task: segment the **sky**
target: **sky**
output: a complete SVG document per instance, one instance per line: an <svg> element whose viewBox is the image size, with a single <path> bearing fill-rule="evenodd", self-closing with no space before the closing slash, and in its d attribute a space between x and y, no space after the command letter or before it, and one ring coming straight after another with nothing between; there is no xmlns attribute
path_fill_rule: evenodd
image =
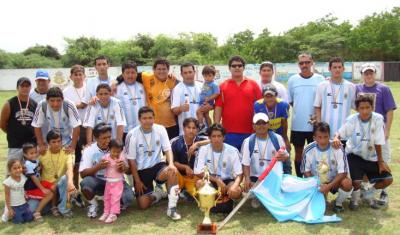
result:
<svg viewBox="0 0 400 235"><path fill-rule="evenodd" d="M298 1L280 0L276 1L264 0L250 0L244 1L232 0L228 1L212 0L200 0L196 1L184 0L170 0L166 1L146 0L141 1L127 0L115 0L111 1L99 0L0 0L0 49L10 52L20 52L35 44L52 45L64 53L66 45L63 37L76 38L83 36L92 36L102 39L126 40L132 38L138 33L154 35L163 34L174 36L181 32L208 32L217 37L220 44L235 33L248 29L259 35L265 27L274 35L285 32L291 28L323 17L330 13L337 17L340 22L347 21L356 26L362 18L375 12L389 11L396 6L400 6L400 0L367 0L363 1L349 0L316 0Z"/></svg>

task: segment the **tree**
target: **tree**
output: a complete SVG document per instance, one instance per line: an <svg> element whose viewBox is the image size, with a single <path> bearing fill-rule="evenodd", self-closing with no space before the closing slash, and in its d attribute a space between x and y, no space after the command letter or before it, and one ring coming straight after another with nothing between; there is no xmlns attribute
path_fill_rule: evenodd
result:
<svg viewBox="0 0 400 235"><path fill-rule="evenodd" d="M45 57L52 58L57 60L61 58L61 56L57 49L56 48L49 45L47 45L45 46L36 44L36 45L25 50L22 54L26 56L33 54L36 54Z"/></svg>
<svg viewBox="0 0 400 235"><path fill-rule="evenodd" d="M86 37L81 37L77 39L64 38L68 45L67 44L66 54L62 57L64 66L69 67L75 64L80 64L84 66L89 65L93 65L95 59L99 54L101 47L101 41L93 37L88 38Z"/></svg>

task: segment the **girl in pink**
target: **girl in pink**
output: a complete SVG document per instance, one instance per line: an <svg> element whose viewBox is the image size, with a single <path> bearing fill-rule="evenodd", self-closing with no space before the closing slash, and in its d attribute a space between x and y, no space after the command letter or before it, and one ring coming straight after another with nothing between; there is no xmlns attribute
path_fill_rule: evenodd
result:
<svg viewBox="0 0 400 235"><path fill-rule="evenodd" d="M112 223L117 220L117 216L120 212L120 200L123 192L124 182L124 178L123 174L127 166L126 162L126 158L122 152L123 148L122 142L117 140L111 140L109 145L110 153L105 155L102 159L108 162L105 174L106 180L106 184L104 194L104 211L103 215L98 219L106 223Z"/></svg>

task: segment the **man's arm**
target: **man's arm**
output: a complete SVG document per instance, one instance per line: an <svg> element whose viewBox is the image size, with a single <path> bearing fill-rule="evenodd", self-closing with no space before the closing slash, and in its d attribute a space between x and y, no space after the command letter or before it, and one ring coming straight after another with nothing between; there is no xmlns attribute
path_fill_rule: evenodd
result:
<svg viewBox="0 0 400 235"><path fill-rule="evenodd" d="M321 107L314 107L314 111L316 116L316 120L317 122L321 122Z"/></svg>
<svg viewBox="0 0 400 235"><path fill-rule="evenodd" d="M93 140L93 129L91 127L87 127L86 130L86 137L87 145L88 145L92 144Z"/></svg>
<svg viewBox="0 0 400 235"><path fill-rule="evenodd" d="M116 136L117 140L123 141L121 140L123 140L124 128L126 128L122 125L118 125L117 128Z"/></svg>
<svg viewBox="0 0 400 235"><path fill-rule="evenodd" d="M390 132L391 128L394 115L394 110L391 110L387 112L386 115L385 132L385 139L389 139L390 135Z"/></svg>
<svg viewBox="0 0 400 235"><path fill-rule="evenodd" d="M214 123L218 123L219 124L221 123L222 111L222 107L218 106L215 106L214 113Z"/></svg>
<svg viewBox="0 0 400 235"><path fill-rule="evenodd" d="M6 102L3 107L1 112L0 123L0 127L6 134L7 132L7 127L8 121L10 117L10 111L11 113L10 106L9 102Z"/></svg>

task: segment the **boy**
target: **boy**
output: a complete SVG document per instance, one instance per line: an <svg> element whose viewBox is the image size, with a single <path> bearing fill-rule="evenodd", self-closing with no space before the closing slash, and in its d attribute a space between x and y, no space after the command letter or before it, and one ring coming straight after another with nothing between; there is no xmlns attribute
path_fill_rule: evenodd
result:
<svg viewBox="0 0 400 235"><path fill-rule="evenodd" d="M352 188L351 180L348 176L349 172L347 160L342 148L336 149L331 146L330 141L330 128L328 124L324 122L319 122L314 125L313 130L314 141L306 147L303 154L302 171L305 177L310 177L314 176L319 178L320 182L320 186L319 191L323 193L326 197L329 192L335 193L339 191L339 194L335 200L333 210L337 213L344 211L342 203L350 195Z"/></svg>

